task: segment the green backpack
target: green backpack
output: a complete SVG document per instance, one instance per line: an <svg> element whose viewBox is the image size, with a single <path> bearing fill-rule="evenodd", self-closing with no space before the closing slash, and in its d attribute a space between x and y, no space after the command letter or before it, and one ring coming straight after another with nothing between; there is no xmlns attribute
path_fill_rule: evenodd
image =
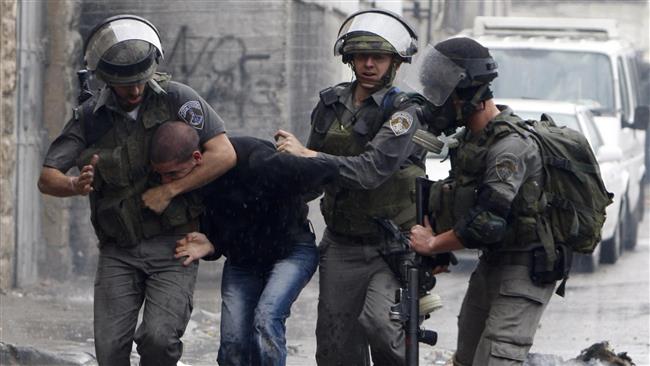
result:
<svg viewBox="0 0 650 366"><path fill-rule="evenodd" d="M548 114L542 114L540 121L527 120L516 123L516 127L522 128L531 133L533 138L537 141L542 153L544 170L546 175L544 191L548 202L553 238L556 244L564 244L575 252L585 254L592 253L601 240L601 230L606 217L605 208L612 203L613 194L607 191L601 177L598 163L586 138L579 132L566 127L558 127Z"/></svg>

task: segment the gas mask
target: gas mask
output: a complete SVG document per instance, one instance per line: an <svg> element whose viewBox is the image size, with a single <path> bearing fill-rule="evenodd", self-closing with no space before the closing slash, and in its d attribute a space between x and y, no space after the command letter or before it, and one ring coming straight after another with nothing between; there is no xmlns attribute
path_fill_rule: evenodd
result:
<svg viewBox="0 0 650 366"><path fill-rule="evenodd" d="M405 91L419 94L422 100L421 107L421 118L427 125L430 132L434 134L451 133L458 127L464 126L468 118L475 112L482 101L491 98L492 94L489 89L489 83L497 74L496 64L491 57L482 57L461 59L457 58L451 59L437 50L434 46L428 45L419 56L409 65L403 65L400 78L396 84ZM462 42L461 40L451 40Z"/></svg>
<svg viewBox="0 0 650 366"><path fill-rule="evenodd" d="M436 107L429 103L422 108L421 116L421 120L425 122L427 126L427 130L431 132L435 135L439 135L443 134L448 135L454 132L456 128L461 126L458 123L456 108L455 108L451 100L441 105L443 106Z"/></svg>

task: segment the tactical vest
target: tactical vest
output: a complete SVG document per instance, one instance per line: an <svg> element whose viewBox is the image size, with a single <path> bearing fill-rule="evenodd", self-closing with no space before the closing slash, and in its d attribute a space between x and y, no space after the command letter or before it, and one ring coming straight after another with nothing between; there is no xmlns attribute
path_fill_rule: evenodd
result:
<svg viewBox="0 0 650 366"><path fill-rule="evenodd" d="M443 232L452 228L454 223L468 213L470 209L476 205L478 187L482 182L487 167L486 160L488 149L499 140L513 133L525 134L508 124L493 121L482 131L468 138L463 138L455 153L452 170L453 178L437 182L432 186L429 204L432 211L436 232ZM528 178L520 188L511 205L507 229L504 239L496 246L492 246L486 249L500 251L519 250L530 247L532 243L541 243L545 246L553 246L552 238L549 242L550 230L547 220L541 219L544 214L547 202L543 193L543 187L537 180ZM515 123L520 119L512 115L502 118Z"/></svg>
<svg viewBox="0 0 650 366"><path fill-rule="evenodd" d="M89 146L82 153L76 164L80 167L88 163L94 153L100 157L95 169L93 186L94 190L90 193L91 221L101 244L112 243L122 246L133 246L143 239L163 234L175 233L184 226L195 221L204 209L197 192L176 196L160 216L143 206L141 196L147 189L160 185L159 177L150 168L149 154L151 138L159 125L173 118L164 92L150 88L141 108L137 121L133 121L104 107L93 114L95 99L87 100L88 105L82 105L79 119L90 136ZM154 78L163 89L167 91L169 77L157 74ZM97 130L103 131L100 137L95 134Z"/></svg>
<svg viewBox="0 0 650 366"><path fill-rule="evenodd" d="M368 190L349 189L333 184L327 185L324 190L324 196L321 202L321 210L328 228L339 235L377 237L382 230L374 218L392 219L403 230L407 230L415 224L415 178L424 175L424 169L415 163L399 170L377 188ZM334 89L329 88L321 93L321 99L312 116L312 131L308 144L311 149L338 156L357 156L364 152L365 145L374 138L387 118L385 108L376 108L365 114L364 118L357 119L349 128L344 127L339 120L340 111L335 109L343 106L336 103L338 96L330 93L341 91L348 84L341 84Z"/></svg>

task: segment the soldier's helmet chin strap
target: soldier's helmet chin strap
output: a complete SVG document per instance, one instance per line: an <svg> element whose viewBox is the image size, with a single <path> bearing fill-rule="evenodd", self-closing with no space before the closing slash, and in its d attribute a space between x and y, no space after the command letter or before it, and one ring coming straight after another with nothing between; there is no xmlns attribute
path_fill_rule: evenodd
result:
<svg viewBox="0 0 650 366"><path fill-rule="evenodd" d="M471 116L478 109L478 105L483 101L483 96L486 91L489 87L489 82L481 85L470 100L466 100L460 105L455 105L456 111L456 122L459 127L464 125L466 121L464 120Z"/></svg>

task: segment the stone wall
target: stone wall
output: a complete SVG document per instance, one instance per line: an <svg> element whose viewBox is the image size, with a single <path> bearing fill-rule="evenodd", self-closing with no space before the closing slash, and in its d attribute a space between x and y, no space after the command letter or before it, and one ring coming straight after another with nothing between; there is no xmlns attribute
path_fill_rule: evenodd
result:
<svg viewBox="0 0 650 366"><path fill-rule="evenodd" d="M172 74L173 79L191 85L222 117L230 134L244 134L270 139L278 127L292 131L304 141L307 137L310 113L318 98L318 91L333 84L350 79L351 73L332 53L333 43L344 14L330 7L299 1L270 1L254 2L228 1L212 2L196 1L150 0L99 2L66 0L48 6L48 19L57 19L47 31L51 33L46 74L45 109L49 111L45 123L49 142L58 135L76 101L77 86L74 81L81 57L81 41L97 23L108 16L125 13L143 16L158 27L165 53L160 69ZM61 199L44 196L43 230L47 248L44 252L46 258L61 258L57 261L41 261L40 266L44 273L60 279L73 274L92 274L96 258L96 239L89 222L89 210L86 198Z"/></svg>
<svg viewBox="0 0 650 366"><path fill-rule="evenodd" d="M16 151L15 126L16 70L16 18L17 4L15 0L0 1L0 86L2 93L2 99L0 106L0 235L0 289L6 289L13 285L14 254L15 246L14 196Z"/></svg>
<svg viewBox="0 0 650 366"><path fill-rule="evenodd" d="M289 120L278 126L291 131L304 142L307 138L310 128L310 119L311 113L318 100L319 91L328 87L351 79L352 73L348 67L341 62L341 57L333 56L333 46L341 24L345 17L342 13L337 12L319 5L294 1L291 8L290 27L287 33L288 41L287 67L289 78Z"/></svg>
<svg viewBox="0 0 650 366"><path fill-rule="evenodd" d="M82 2L80 28L84 38L95 24L105 17L126 12L142 16L151 21L159 29L165 54L160 70L172 73L173 79L190 85L220 114L230 132L252 134L259 137L270 137L277 126L284 124L287 119L287 74L286 65L289 1L249 2L230 1L210 2L199 1L181 2L170 0L140 0L136 1L114 1L109 3L89 1Z"/></svg>
<svg viewBox="0 0 650 366"><path fill-rule="evenodd" d="M46 29L48 36L47 60L44 77L43 109L48 113L44 113L43 126L46 132L42 152L44 156L50 143L62 131L64 124L72 117L72 110L76 105L78 90L76 72L81 66L82 40L78 30L79 2L72 0L48 1L45 10L47 20ZM42 228L45 242L39 260L39 270L48 277L60 280L66 280L73 274L94 274L94 266L97 250L97 241L89 221L90 213L87 197L60 198L43 195ZM78 174L77 168L73 168L70 174ZM59 258L55 261L50 259Z"/></svg>
<svg viewBox="0 0 650 366"><path fill-rule="evenodd" d="M160 32L165 53L160 70L170 72L175 80L186 83L198 91L224 119L230 134L245 134L270 139L278 128L288 129L305 141L309 128L309 116L318 98L318 91L334 84L351 79L352 73L333 53L332 47L341 22L346 16L339 8L320 2L294 0L276 1L246 1L228 0L220 2L160 0L118 0L107 2L88 0L62 0L45 2L47 45L43 89L43 154L69 118L78 92L75 73L82 58L81 41L98 22L109 16L124 13L140 15L154 23ZM39 252L39 272L46 277L64 280L75 274L92 274L96 259L96 238L90 225L87 198L81 197L64 199L42 196L42 236L44 241ZM16 3L4 1L3 5L3 19L8 13L4 8L12 6L15 14ZM13 107L5 96L5 89L12 84L3 83L3 103ZM4 239L6 230L2 230L2 249L9 240L13 249L13 238ZM1 249L0 258L10 258L12 254ZM13 162L12 154L6 158L3 139L3 159ZM3 199L2 212L5 216L5 203L11 205L11 200ZM3 182L8 175L3 164ZM8 210L7 217L12 221L12 213ZM6 226L13 229L13 222Z"/></svg>

